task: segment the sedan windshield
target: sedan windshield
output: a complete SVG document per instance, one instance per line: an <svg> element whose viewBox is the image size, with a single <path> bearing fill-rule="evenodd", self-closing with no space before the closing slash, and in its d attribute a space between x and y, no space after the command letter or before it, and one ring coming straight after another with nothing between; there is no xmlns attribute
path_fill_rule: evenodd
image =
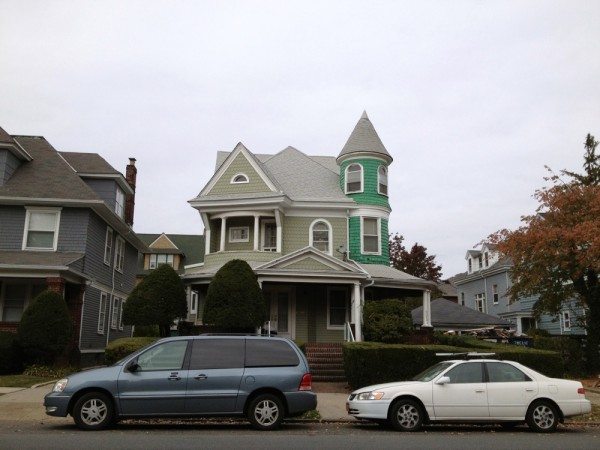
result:
<svg viewBox="0 0 600 450"><path fill-rule="evenodd" d="M449 362L441 362L429 368L412 378L412 381L419 381L426 382L430 381L445 370L455 363Z"/></svg>

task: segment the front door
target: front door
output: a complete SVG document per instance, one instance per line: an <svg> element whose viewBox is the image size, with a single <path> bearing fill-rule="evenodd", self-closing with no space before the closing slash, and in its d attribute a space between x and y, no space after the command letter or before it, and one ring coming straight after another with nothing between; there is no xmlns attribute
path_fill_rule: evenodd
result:
<svg viewBox="0 0 600 450"><path fill-rule="evenodd" d="M295 336L294 300L293 293L293 288L284 286L279 286L275 287L269 287L265 289L265 296L270 305L270 314L269 316L271 332L276 332L277 336L293 339ZM265 326L269 327L269 323Z"/></svg>
<svg viewBox="0 0 600 450"><path fill-rule="evenodd" d="M456 366L443 375L450 377L450 382L445 384L432 384L432 394L436 419L443 420L459 419L464 420L484 420L489 417L487 394L483 374L483 362L466 362Z"/></svg>

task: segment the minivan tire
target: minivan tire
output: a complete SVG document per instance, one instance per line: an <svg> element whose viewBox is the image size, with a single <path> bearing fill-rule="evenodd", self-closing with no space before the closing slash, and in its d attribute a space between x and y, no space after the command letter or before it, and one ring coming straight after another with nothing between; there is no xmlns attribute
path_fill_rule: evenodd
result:
<svg viewBox="0 0 600 450"><path fill-rule="evenodd" d="M261 394L252 400L248 408L247 417L254 429L265 431L277 429L280 425L283 419L284 413L284 408L282 402L277 396L270 394Z"/></svg>
<svg viewBox="0 0 600 450"><path fill-rule="evenodd" d="M100 430L106 428L115 423L115 416L113 403L111 398L100 392L90 392L80 397L74 405L72 414L74 421L78 427L84 430Z"/></svg>

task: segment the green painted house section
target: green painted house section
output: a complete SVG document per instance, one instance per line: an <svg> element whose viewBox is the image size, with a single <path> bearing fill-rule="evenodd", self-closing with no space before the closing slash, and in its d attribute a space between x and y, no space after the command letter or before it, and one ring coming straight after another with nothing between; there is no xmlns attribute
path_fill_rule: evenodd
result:
<svg viewBox="0 0 600 450"><path fill-rule="evenodd" d="M317 219L324 219L331 224L332 230L332 256L337 257L341 259L343 255L335 251L341 245L346 246L347 238L347 219L342 217L294 217L286 216L283 220L282 246L283 254L287 254L305 247L309 245L310 241L310 225Z"/></svg>
<svg viewBox="0 0 600 450"><path fill-rule="evenodd" d="M381 165L388 166L382 161L377 159L365 158L348 160L342 162L340 170L340 186L343 192L345 192L345 170L347 166L354 163L358 163L362 165L364 173L364 184L362 193L350 194L346 195L360 204L381 206L390 208L388 197L378 193L378 170Z"/></svg>
<svg viewBox="0 0 600 450"><path fill-rule="evenodd" d="M361 254L361 234L360 217L349 217L349 229L350 233L349 240L349 257L358 262L368 264L380 264L389 265L388 219L381 219L381 255Z"/></svg>
<svg viewBox="0 0 600 450"><path fill-rule="evenodd" d="M253 167L243 153L239 153L212 188L206 195L217 195L234 194L270 192L270 189ZM232 184L231 180L233 176L240 173L244 174L249 178L249 183Z"/></svg>
<svg viewBox="0 0 600 450"><path fill-rule="evenodd" d="M298 270L321 271L328 271L335 270L330 267L322 263L311 257L308 257L301 260L281 268L287 270Z"/></svg>

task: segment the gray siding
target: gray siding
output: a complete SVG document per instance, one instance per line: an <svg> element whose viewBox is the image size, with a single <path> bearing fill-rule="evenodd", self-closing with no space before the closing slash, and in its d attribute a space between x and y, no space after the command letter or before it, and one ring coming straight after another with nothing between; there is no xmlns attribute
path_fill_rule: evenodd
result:
<svg viewBox="0 0 600 450"><path fill-rule="evenodd" d="M57 251L80 252L84 254L85 250L87 229L90 212L84 208L63 208L61 211Z"/></svg>
<svg viewBox="0 0 600 450"><path fill-rule="evenodd" d="M25 218L26 213L24 207L20 206L0 206L0 250L21 250L22 246Z"/></svg>
<svg viewBox="0 0 600 450"><path fill-rule="evenodd" d="M82 329L80 345L80 350L100 349L104 349L106 342L106 334L108 323L108 305L106 306L104 334L97 333L99 314L100 295L101 291L88 285L85 292L82 319Z"/></svg>
<svg viewBox="0 0 600 450"><path fill-rule="evenodd" d="M116 199L117 183L113 180L84 178L84 180L89 187L93 189L96 194L114 211Z"/></svg>
<svg viewBox="0 0 600 450"><path fill-rule="evenodd" d="M16 156L11 152L5 149L0 149L0 186L7 182L14 172L20 166L20 162Z"/></svg>

